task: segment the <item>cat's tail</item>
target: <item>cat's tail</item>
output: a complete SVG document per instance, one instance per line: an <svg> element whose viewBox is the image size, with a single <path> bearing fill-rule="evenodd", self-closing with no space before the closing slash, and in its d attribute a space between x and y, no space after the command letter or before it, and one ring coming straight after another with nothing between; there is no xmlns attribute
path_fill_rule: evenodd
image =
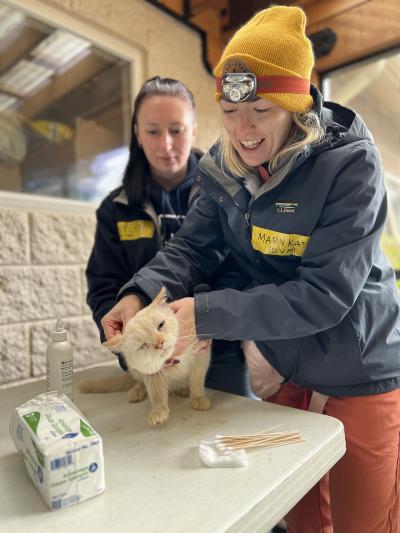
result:
<svg viewBox="0 0 400 533"><path fill-rule="evenodd" d="M79 383L79 388L80 392L85 393L102 393L126 391L133 387L136 382L132 375L128 372L123 372L120 376L106 377L105 378L93 379L84 380Z"/></svg>

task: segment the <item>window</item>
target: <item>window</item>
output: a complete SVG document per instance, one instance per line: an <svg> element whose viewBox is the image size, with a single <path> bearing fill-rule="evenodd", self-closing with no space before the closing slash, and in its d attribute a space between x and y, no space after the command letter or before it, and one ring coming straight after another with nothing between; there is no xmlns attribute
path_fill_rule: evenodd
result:
<svg viewBox="0 0 400 533"><path fill-rule="evenodd" d="M97 202L110 190L119 184L128 155L131 107L131 63L94 43L89 39L66 29L53 26L0 1L0 191L11 191Z"/></svg>
<svg viewBox="0 0 400 533"><path fill-rule="evenodd" d="M372 133L382 156L385 181L388 194L388 217L382 240L382 245L385 252L396 272L400 288L400 138L400 50L396 50L327 74L323 79L323 91L326 99L334 101L351 108L361 115Z"/></svg>

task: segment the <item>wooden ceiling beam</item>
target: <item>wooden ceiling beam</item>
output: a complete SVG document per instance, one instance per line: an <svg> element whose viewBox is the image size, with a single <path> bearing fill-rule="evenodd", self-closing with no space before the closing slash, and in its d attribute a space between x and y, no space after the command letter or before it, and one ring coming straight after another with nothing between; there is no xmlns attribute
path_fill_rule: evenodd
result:
<svg viewBox="0 0 400 533"><path fill-rule="evenodd" d="M291 2L277 1L276 2L261 0L246 0L245 2L242 0L230 0L230 5L229 16L230 20L228 25L224 28L224 32L229 32L233 33L237 29L253 16L256 12L269 7L272 5L287 5Z"/></svg>
<svg viewBox="0 0 400 533"><path fill-rule="evenodd" d="M307 15L308 27L319 22L324 21L332 17L370 1L371 0L298 0L291 3L303 9Z"/></svg>
<svg viewBox="0 0 400 533"><path fill-rule="evenodd" d="M158 3L169 9L178 15L183 17L185 12L184 0L158 0Z"/></svg>
<svg viewBox="0 0 400 533"><path fill-rule="evenodd" d="M32 118L36 117L45 109L50 106L72 90L86 81L91 79L107 67L110 63L104 59L92 53L61 74L57 75L46 85L40 90L28 98L24 99L20 109L21 114L27 118Z"/></svg>
<svg viewBox="0 0 400 533"><path fill-rule="evenodd" d="M3 44L0 40L0 75L4 74L7 70L21 59L31 59L30 52L33 48L43 40L48 35L31 26L26 25L18 32L17 32L13 38L7 39Z"/></svg>
<svg viewBox="0 0 400 533"><path fill-rule="evenodd" d="M331 28L337 36L337 42L330 53L319 58L316 63L317 70L322 73L382 51L400 44L400 2L396 0L368 0L363 2L355 2L352 8L332 15L323 20L308 26L308 33L315 33L327 27Z"/></svg>
<svg viewBox="0 0 400 533"><path fill-rule="evenodd" d="M94 77L82 84L77 86L47 108L44 114L40 115L42 119L56 120L60 122L73 124L77 115L81 118L95 120L97 114L116 102L121 100L121 108L122 106L123 94L129 94L129 86L128 71L121 67L121 64L116 63L103 70ZM130 116L127 121L130 123Z"/></svg>

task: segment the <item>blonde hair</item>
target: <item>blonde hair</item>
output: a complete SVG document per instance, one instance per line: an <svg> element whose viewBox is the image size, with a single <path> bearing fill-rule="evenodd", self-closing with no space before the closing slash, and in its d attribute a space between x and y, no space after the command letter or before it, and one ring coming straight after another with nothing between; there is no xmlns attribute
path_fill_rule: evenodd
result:
<svg viewBox="0 0 400 533"><path fill-rule="evenodd" d="M293 126L286 142L274 156L269 163L269 172L272 174L278 171L281 174L286 174L294 159L298 154L306 148L316 144L322 140L325 132L318 115L315 111L311 110L303 114L295 113L292 114L293 120ZM220 141L221 166L223 170L227 170L236 177L243 177L247 175L256 173L256 169L245 164L232 144L228 135L224 129Z"/></svg>

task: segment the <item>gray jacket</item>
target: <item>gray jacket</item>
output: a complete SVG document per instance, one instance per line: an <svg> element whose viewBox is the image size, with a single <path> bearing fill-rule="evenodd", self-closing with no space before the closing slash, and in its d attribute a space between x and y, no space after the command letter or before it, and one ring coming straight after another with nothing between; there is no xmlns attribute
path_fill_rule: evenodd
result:
<svg viewBox="0 0 400 533"><path fill-rule="evenodd" d="M315 107L326 129L325 139L318 146L300 153L293 163L288 174L273 187L266 182L252 197L240 179L235 179L221 170L218 143L201 159L198 179L202 185L200 198L181 229L165 248L121 290L120 295L140 291L153 298L163 284L173 300L189 295L196 285L207 282L230 250L239 267L252 280L245 290L227 289L201 293L195 296L197 333L201 335L226 340L253 339L265 357L286 380L327 395L346 396L378 393L392 390L400 384L400 312L394 273L381 251L379 243L386 216L386 197L379 154L370 134L359 116L352 111L332 103L322 103L319 93L314 91Z"/></svg>

